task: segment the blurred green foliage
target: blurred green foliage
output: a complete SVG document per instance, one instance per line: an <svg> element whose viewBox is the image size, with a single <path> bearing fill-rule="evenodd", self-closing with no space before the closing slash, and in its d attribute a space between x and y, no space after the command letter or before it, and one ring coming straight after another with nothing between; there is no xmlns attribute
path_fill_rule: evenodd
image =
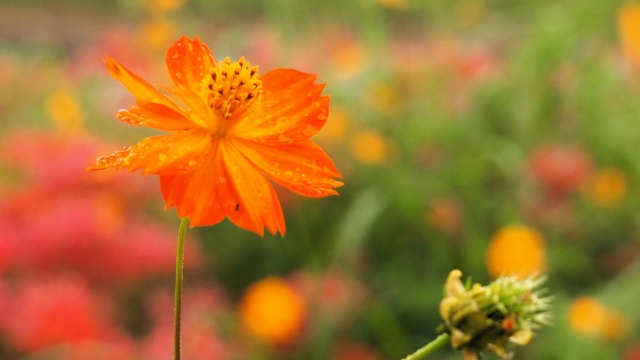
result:
<svg viewBox="0 0 640 360"><path fill-rule="evenodd" d="M545 234L550 292L555 296L556 325L542 333L517 354L518 359L620 359L625 348L640 340L639 286L640 220L638 216L640 167L636 150L640 140L640 72L631 70L620 52L616 31L616 13L622 2L609 0L533 1L407 1L403 7L391 8L369 0L344 1L330 0L217 1L194 0L168 15L178 34L199 35L219 58L241 56L265 35L277 39L265 50L273 67L293 67L310 59L307 70L317 73L332 98L332 111L344 111L349 122L346 135L337 142L318 138L345 176L339 197L317 200L286 196L287 235L258 237L227 223L194 230L206 251L208 273L187 276L187 282L216 281L236 300L248 284L269 275L287 276L299 268L320 272L339 267L363 283L369 293L356 322L303 351L288 355L290 359L329 358L324 342L350 337L371 344L385 358L401 358L434 337L440 320L437 310L447 272L456 267L483 283L488 279L484 254L493 234L504 225L523 222ZM30 37L39 31L55 29L55 25L25 23L22 29L0 37L0 53L21 63L20 74L26 82L40 82L37 88L11 83L0 90L4 133L17 126L47 126L41 100L66 77L59 69L88 44L100 41L100 33L89 32L55 42L55 32L43 43ZM531 173L530 159L537 147L547 144L566 144L584 149L595 170L611 166L624 170L629 180L623 200L613 208L598 207L583 187L563 197L561 208L544 201L547 194ZM143 1L3 1L0 6L24 17L38 9L51 9L60 22L79 9L105 29L119 26L134 32L148 15ZM565 316L572 297L592 294L626 314L629 325L624 337L615 341L586 339L571 332ZM112 85L105 72L96 71L87 81L67 83L76 88L87 119L86 129L124 145L149 131L125 129L106 108L118 109L100 88ZM352 134L369 129L381 134L390 148L384 162L364 164L352 152ZM428 213L437 199L449 199L459 206L459 220L450 232L429 221ZM344 63L335 54L345 45L357 53L354 68L343 69ZM151 52L148 58L161 70L164 54ZM375 95L382 87L391 98L388 104ZM448 351L442 351L439 358L460 358ZM414 50L401 53L403 43ZM171 219L173 213L157 215Z"/></svg>

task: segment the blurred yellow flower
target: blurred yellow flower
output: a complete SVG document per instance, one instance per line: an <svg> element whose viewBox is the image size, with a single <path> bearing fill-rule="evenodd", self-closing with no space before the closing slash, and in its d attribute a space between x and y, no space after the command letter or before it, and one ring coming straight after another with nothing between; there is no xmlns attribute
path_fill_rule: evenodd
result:
<svg viewBox="0 0 640 360"><path fill-rule="evenodd" d="M376 2L384 6L391 8L402 9L406 7L407 5L407 0L376 0Z"/></svg>
<svg viewBox="0 0 640 360"><path fill-rule="evenodd" d="M369 91L371 95L367 96L371 99L369 103L371 107L380 112L389 115L397 114L398 108L402 108L403 96L398 90L396 86L384 83L373 84Z"/></svg>
<svg viewBox="0 0 640 360"><path fill-rule="evenodd" d="M367 58L365 51L362 45L354 40L350 41L345 40L344 43L331 52L331 58L335 75L342 78L347 78L358 75L363 69L365 61Z"/></svg>
<svg viewBox="0 0 640 360"><path fill-rule="evenodd" d="M585 335L594 335L600 332L605 322L606 314L606 309L598 300L592 297L585 296L574 299L570 305L568 312L568 319L571 330L578 334Z"/></svg>
<svg viewBox="0 0 640 360"><path fill-rule="evenodd" d="M329 119L324 127L322 132L318 133L315 138L320 142L328 144L341 142L345 137L349 128L349 124L352 120L351 117L344 108L337 106L333 106L329 115Z"/></svg>
<svg viewBox="0 0 640 360"><path fill-rule="evenodd" d="M625 332L627 325L626 320L623 313L617 310L610 309L606 318L602 332L603 337L609 340L615 341L621 339Z"/></svg>
<svg viewBox="0 0 640 360"><path fill-rule="evenodd" d="M522 225L513 225L504 227L493 236L488 248L486 258L486 263L489 273L495 278L505 275L511 275L524 278L544 272L546 266L545 247L544 237L535 229Z"/></svg>
<svg viewBox="0 0 640 360"><path fill-rule="evenodd" d="M386 160L389 150L389 146L386 140L377 132L370 130L361 130L354 134L352 142L352 152L356 159L365 164L379 164Z"/></svg>
<svg viewBox="0 0 640 360"><path fill-rule="evenodd" d="M618 14L618 29L622 50L625 56L629 58L636 66L640 66L640 3L634 2L629 2L620 7Z"/></svg>
<svg viewBox="0 0 640 360"><path fill-rule="evenodd" d="M150 19L142 22L139 34L142 42L148 47L154 50L163 50L166 48L172 43L177 31L175 24L171 21L166 19Z"/></svg>
<svg viewBox="0 0 640 360"><path fill-rule="evenodd" d="M250 286L242 298L239 308L239 313L242 324L251 334L271 345L282 345L290 343L298 337L307 317L307 308L302 296L286 281L277 277L270 277L259 281Z"/></svg>
<svg viewBox="0 0 640 360"><path fill-rule="evenodd" d="M627 176L622 170L614 168L606 168L597 172L591 183L590 190L591 195L596 203L603 206L612 206L617 204L621 201L625 194L627 186Z"/></svg>
<svg viewBox="0 0 640 360"><path fill-rule="evenodd" d="M588 296L581 296L573 300L570 305L568 312L568 320L571 330L580 335L587 336L596 336L611 340L617 340L621 338L626 328L626 322L622 313L614 309L610 309L601 303L598 299Z"/></svg>
<svg viewBox="0 0 640 360"><path fill-rule="evenodd" d="M472 0L460 0L455 3L453 7L455 20L461 26L466 27L470 27L478 23L485 17L487 13L487 9L486 5L484 1Z"/></svg>
<svg viewBox="0 0 640 360"><path fill-rule="evenodd" d="M165 14L179 9L183 7L187 0L146 0L146 6L149 12L155 14Z"/></svg>
<svg viewBox="0 0 640 360"><path fill-rule="evenodd" d="M76 96L71 90L65 89L58 89L45 100L45 109L49 117L59 129L67 131L77 131L82 129L84 124L84 117L78 100Z"/></svg>

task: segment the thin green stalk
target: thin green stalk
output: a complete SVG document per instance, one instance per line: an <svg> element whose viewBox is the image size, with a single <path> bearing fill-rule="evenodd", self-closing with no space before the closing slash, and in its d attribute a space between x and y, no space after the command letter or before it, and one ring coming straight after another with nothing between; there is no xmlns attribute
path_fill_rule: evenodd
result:
<svg viewBox="0 0 640 360"><path fill-rule="evenodd" d="M183 283L184 255L184 240L186 231L188 224L188 217L183 217L181 221L179 228L178 242L177 246L176 261L175 288L174 328L174 360L180 360L181 348L181 307Z"/></svg>
<svg viewBox="0 0 640 360"><path fill-rule="evenodd" d="M440 335L435 339L430 342L429 343L412 354L404 358L403 360L417 360L422 359L436 350L440 348L449 342L450 338L449 334L444 333Z"/></svg>

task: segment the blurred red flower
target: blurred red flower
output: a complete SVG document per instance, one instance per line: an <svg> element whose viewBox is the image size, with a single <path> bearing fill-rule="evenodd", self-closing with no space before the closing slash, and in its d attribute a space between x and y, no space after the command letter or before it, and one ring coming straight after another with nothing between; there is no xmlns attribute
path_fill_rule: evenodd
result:
<svg viewBox="0 0 640 360"><path fill-rule="evenodd" d="M337 360L377 360L381 359L378 353L370 346L365 344L352 342L346 342L339 345L336 350L333 358Z"/></svg>
<svg viewBox="0 0 640 360"><path fill-rule="evenodd" d="M11 311L10 316L3 316L0 320L0 327L11 345L20 351L31 352L42 350L50 347L74 342L95 341L108 336L117 332L106 319L105 306L86 284L76 278L59 278L48 280L33 280L22 283L12 292L8 307Z"/></svg>
<svg viewBox="0 0 640 360"><path fill-rule="evenodd" d="M86 135L62 135L23 131L14 133L0 140L0 164L5 165L17 180L8 182L0 191L5 194L0 201L0 236L4 239L0 244L0 268L19 268L24 271L50 274L57 271L77 270L90 279L101 280L117 278L130 280L153 274L171 274L175 267L175 233L144 218L141 211L144 204L149 202L151 193L146 182L141 179L124 182L121 175L90 176L83 171L85 154L97 153L103 146L101 142ZM195 242L189 242L185 249L189 267L198 266L199 260ZM140 210L129 214L128 209Z"/></svg>
<svg viewBox="0 0 640 360"><path fill-rule="evenodd" d="M543 146L534 150L530 158L530 168L535 179L546 188L551 195L563 196L569 193L585 183L589 176L592 168L591 160L588 153L578 147L560 144L552 144Z"/></svg>
<svg viewBox="0 0 640 360"><path fill-rule="evenodd" d="M310 314L313 319L324 321L330 320L334 324L343 324L351 320L356 312L358 304L362 303L366 297L366 290L363 284L338 269L332 269L326 272L318 274L302 270L295 273L291 276L291 282L302 294L311 309Z"/></svg>
<svg viewBox="0 0 640 360"><path fill-rule="evenodd" d="M184 294L182 322L182 332L190 335L182 339L182 355L185 359L204 360L213 359L222 360L231 358L231 350L222 338L217 326L218 316L228 309L227 302L215 288L209 288L190 291ZM142 342L142 359L155 360L172 359L173 323L173 294L168 292L153 295L148 303L150 315L153 320L153 328L151 332Z"/></svg>

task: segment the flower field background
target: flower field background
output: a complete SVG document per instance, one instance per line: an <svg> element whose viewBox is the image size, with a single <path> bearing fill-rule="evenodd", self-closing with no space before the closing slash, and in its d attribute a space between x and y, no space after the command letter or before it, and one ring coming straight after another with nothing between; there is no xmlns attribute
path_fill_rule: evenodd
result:
<svg viewBox="0 0 640 360"><path fill-rule="evenodd" d="M244 57L263 72L285 66L316 74L331 99L330 118L315 139L332 157L345 182L337 197L306 199L276 188L287 220L287 235L258 237L227 222L188 231L182 327L184 359L317 359L362 360L400 359L434 338L441 320L438 311L447 274L456 267L483 284L505 273L546 274L553 301L554 326L542 329L527 346L517 350L516 359L640 359L640 3L605 0L534 1L304 0L244 0L32 1L0 1L0 359L112 359L151 360L172 358L173 288L178 220L174 210L165 211L156 178L114 171L84 172L98 157L155 132L119 123L114 114L133 103L133 96L107 73L103 60L108 55L155 83L169 84L164 62L165 50L182 35L199 35L219 59ZM433 355L433 359L460 359L461 355L447 348Z"/></svg>

